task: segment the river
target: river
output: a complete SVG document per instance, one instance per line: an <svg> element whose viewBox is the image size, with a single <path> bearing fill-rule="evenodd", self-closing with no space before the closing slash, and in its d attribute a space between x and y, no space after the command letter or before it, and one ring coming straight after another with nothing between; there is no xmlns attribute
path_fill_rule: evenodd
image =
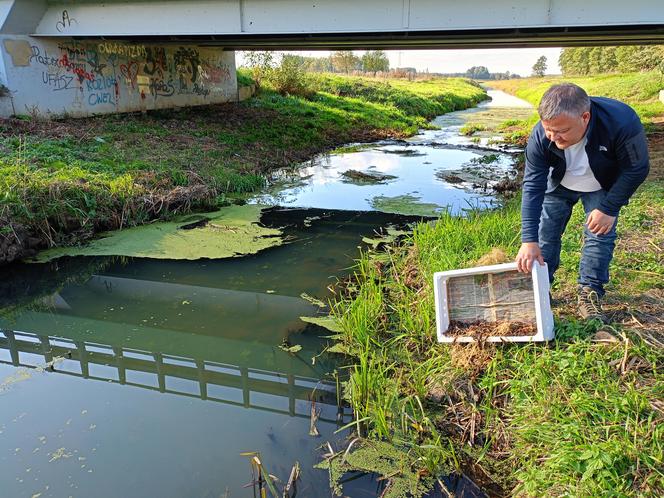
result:
<svg viewBox="0 0 664 498"><path fill-rule="evenodd" d="M62 258L45 264L15 264L0 269L0 475L2 497L184 497L252 497L250 462L243 452L258 452L269 473L286 480L296 460L302 468L299 497L329 496L328 473L312 468L321 458L321 445L328 440L338 450L345 435L334 431L351 420L352 414L337 403L335 375L337 359L323 351L328 331L303 322L298 317L322 312L301 294L328 299L328 287L351 266L363 238L389 226L404 226L445 209L455 212L494 205L491 182L513 175L511 151L491 150L492 133L481 133L475 138L458 135L464 121L478 122L529 116L533 109L499 92L490 91L493 100L473 109L445 115L433 121L441 129L427 130L407 140L366 144L334 154L320 156L298 169L276 173L269 189L249 201L278 206L264 211L261 224L283 228L290 243L241 258L185 261L111 257ZM380 484L366 477L349 483L344 492L349 496L378 496ZM320 436L310 436L311 403L320 413L316 426Z"/></svg>

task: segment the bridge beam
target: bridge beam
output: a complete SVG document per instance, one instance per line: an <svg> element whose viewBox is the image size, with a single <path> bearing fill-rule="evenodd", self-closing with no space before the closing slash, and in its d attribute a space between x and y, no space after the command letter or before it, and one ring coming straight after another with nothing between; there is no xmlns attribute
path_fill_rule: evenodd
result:
<svg viewBox="0 0 664 498"><path fill-rule="evenodd" d="M405 47L534 46L591 43L661 43L664 39L664 11L659 0L587 0L581 4L575 0L445 0L352 0L173 0L165 3L148 0L132 2L116 0L83 0L78 2L49 2L32 34L38 36L61 37L156 38L160 39L203 41L231 48L284 48L307 47L334 48Z"/></svg>

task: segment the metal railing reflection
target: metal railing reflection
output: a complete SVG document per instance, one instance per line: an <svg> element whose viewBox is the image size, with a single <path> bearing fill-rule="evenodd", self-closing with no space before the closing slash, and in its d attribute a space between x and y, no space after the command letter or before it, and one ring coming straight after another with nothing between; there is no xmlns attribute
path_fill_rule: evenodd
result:
<svg viewBox="0 0 664 498"><path fill-rule="evenodd" d="M124 347L112 346L86 341L76 341L60 337L46 336L20 331L0 330L0 351L5 350L9 352L8 360L0 358L0 363L29 368L37 368L51 365L48 370L71 376L116 383L167 393L198 398L236 406L267 411L296 417L311 418L310 401L336 407L336 385L331 382L298 375L271 371ZM336 418L327 418L321 416L320 421L337 422ZM259 404L255 398L266 400L267 404Z"/></svg>

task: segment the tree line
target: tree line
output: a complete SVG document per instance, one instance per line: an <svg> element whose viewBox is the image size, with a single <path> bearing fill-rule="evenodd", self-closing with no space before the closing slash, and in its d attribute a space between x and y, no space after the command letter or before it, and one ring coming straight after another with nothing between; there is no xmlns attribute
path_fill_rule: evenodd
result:
<svg viewBox="0 0 664 498"><path fill-rule="evenodd" d="M664 72L664 45L652 45L648 46L621 46L565 48L561 52L559 59L559 65L564 76L589 75L604 73L630 72L657 70Z"/></svg>
<svg viewBox="0 0 664 498"><path fill-rule="evenodd" d="M289 57L306 71L311 72L332 72L349 74L358 71L369 73L388 72L390 68L389 60L385 52L380 50L366 51L362 56L357 56L351 51L337 51L326 57L308 57L297 55L289 55L283 57Z"/></svg>

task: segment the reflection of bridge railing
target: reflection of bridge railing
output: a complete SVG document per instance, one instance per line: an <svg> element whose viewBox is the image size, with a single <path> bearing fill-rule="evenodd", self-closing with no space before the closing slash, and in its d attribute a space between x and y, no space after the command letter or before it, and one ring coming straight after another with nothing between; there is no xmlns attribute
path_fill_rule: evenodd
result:
<svg viewBox="0 0 664 498"><path fill-rule="evenodd" d="M63 374L144 388L156 391L215 401L237 406L268 411L298 417L309 418L311 410L309 401L331 405L336 405L335 387L333 383L302 376L269 371L134 349L46 336L17 331L1 330L0 335L0 350L7 350L10 356L9 361L0 359L0 363L31 368L37 368L53 362L53 370ZM269 402L269 406L252 401L252 394ZM330 422L336 421L321 415L320 420ZM286 399L288 403L287 407L277 406ZM24 354L33 361L21 361ZM139 382L148 378L153 382Z"/></svg>

